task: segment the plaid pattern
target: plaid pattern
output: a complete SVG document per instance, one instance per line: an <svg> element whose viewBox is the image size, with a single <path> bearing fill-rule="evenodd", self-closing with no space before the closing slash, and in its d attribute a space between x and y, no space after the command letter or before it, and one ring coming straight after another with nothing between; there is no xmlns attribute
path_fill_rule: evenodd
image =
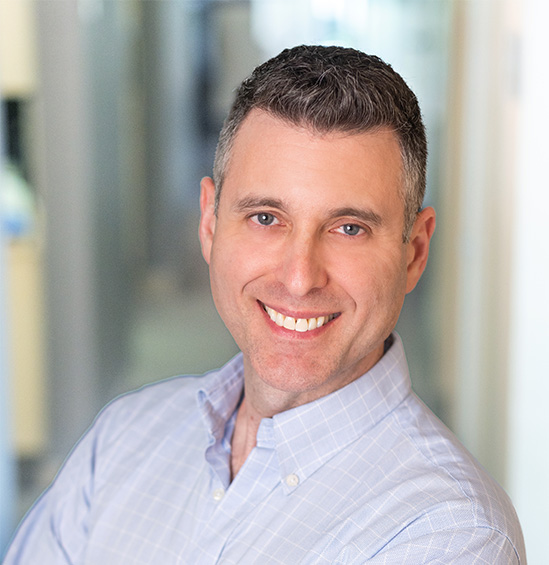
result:
<svg viewBox="0 0 549 565"><path fill-rule="evenodd" d="M5 564L165 564L357 564L484 563L492 565L526 563L521 531L513 507L503 491L411 391L402 343L396 335L392 346L377 365L355 382L324 398L261 421L257 444L233 482L229 484L230 439L243 386L243 368L240 354L223 368L202 377L180 377L149 386L117 399L106 408L74 450L55 481L24 520L5 559Z"/></svg>

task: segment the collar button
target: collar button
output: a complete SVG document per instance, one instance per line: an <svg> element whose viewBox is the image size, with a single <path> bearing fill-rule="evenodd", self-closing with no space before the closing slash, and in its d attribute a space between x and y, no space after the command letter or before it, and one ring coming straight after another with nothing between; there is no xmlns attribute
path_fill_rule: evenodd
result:
<svg viewBox="0 0 549 565"><path fill-rule="evenodd" d="M292 474L287 475L285 479L286 484L290 487L294 487L298 485L299 483L299 479L298 475L292 473Z"/></svg>
<svg viewBox="0 0 549 565"><path fill-rule="evenodd" d="M225 493L224 489L220 488L213 490L213 499L217 502L218 502L224 497Z"/></svg>

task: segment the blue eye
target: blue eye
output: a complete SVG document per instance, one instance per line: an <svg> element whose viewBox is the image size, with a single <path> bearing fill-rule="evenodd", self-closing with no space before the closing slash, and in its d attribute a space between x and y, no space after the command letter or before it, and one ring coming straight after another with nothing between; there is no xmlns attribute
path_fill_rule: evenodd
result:
<svg viewBox="0 0 549 565"><path fill-rule="evenodd" d="M260 213L253 216L253 217L258 224L266 226L272 225L276 221L276 217L272 214L268 213Z"/></svg>
<svg viewBox="0 0 549 565"><path fill-rule="evenodd" d="M354 236L359 235L363 229L359 226L355 224L344 224L341 228L343 232L345 235Z"/></svg>

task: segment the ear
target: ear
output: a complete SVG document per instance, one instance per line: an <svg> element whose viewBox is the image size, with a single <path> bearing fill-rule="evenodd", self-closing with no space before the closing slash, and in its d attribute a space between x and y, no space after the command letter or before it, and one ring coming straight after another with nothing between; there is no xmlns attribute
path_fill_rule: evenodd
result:
<svg viewBox="0 0 549 565"><path fill-rule="evenodd" d="M415 287L426 267L429 251L430 241L435 229L436 221L436 217L435 210L431 207L427 207L420 212L417 217L413 227L410 239L407 245L407 278L406 293L411 292Z"/></svg>
<svg viewBox="0 0 549 565"><path fill-rule="evenodd" d="M209 266L210 259L214 233L216 224L215 205L215 186L213 180L208 177L204 177L201 181L200 206L201 212L201 217L199 227L199 237L201 244L202 253Z"/></svg>

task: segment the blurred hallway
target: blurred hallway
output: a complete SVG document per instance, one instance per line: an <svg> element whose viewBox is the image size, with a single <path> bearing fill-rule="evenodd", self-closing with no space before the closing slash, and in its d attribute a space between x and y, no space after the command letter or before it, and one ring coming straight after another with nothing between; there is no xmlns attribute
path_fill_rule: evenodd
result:
<svg viewBox="0 0 549 565"><path fill-rule="evenodd" d="M549 124L546 97L549 4L540 0L342 0L123 0L0 0L0 10L12 9L8 16L0 15L0 87L8 123L0 134L10 168L16 169L30 227L5 231L0 252L0 514L0 547L20 516L52 477L61 460L104 403L123 392L176 374L201 372L222 365L237 349L213 307L196 231L200 177L211 172L216 137L236 85L258 63L287 46L300 43L346 44L384 57L407 80L419 97L429 137L427 204L437 208L437 226L426 276L407 302L398 327L403 336L416 390L509 492L517 507L534 560L546 551L549 451L546 446L548 369L549 261L543 233L548 197L545 164ZM23 247L29 260L23 277L10 257ZM16 322L32 327L18 337Z"/></svg>
<svg viewBox="0 0 549 565"><path fill-rule="evenodd" d="M115 393L131 390L159 379L184 374L198 374L219 367L231 358L237 351L236 345L217 314L208 287L190 292L173 289L157 288L150 288L144 292L138 307L133 314L133 321L130 333L130 353L125 374L115 384Z"/></svg>

